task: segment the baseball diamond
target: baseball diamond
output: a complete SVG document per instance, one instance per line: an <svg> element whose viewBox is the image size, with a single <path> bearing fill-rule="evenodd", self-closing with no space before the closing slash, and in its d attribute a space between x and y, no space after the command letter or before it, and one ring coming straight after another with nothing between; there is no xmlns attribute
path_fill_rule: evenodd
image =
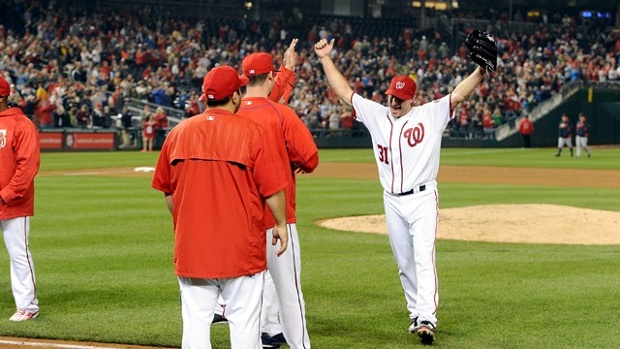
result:
<svg viewBox="0 0 620 349"><path fill-rule="evenodd" d="M540 168L511 168L488 166L483 167L469 166L440 165L438 178L445 192L451 192L460 183L476 186L484 186L511 185L517 187L524 185L532 186L566 188L584 188L584 191L605 189L616 190L620 187L620 182L610 179L619 178L620 170L616 169L609 170L577 168L548 169ZM80 182L84 180L91 184L99 178L118 187L118 180L146 182L154 175L150 172L136 172L134 167L115 167L103 168L109 164L101 160L94 162L91 167L77 169L61 170L58 164L62 162L62 158L67 157L70 163L74 163L81 154L44 154L43 162L45 166L38 176L42 189L39 194L44 196L44 204L46 195L52 195L46 200L61 200L71 205L64 196L84 189ZM593 226L591 222L603 222L599 215L601 211L562 206L537 204L529 206L529 210L544 210L551 217L556 218L559 230L563 227L559 222L566 216L571 216L573 220L562 223L574 227L583 233L595 236L592 231L601 232L606 226L611 227L617 226L618 219L613 217L616 212L605 212L615 222ZM366 163L341 163L328 159L312 174L301 176L302 181L340 181L349 178L355 181L366 181L374 183L378 175L374 164ZM465 221L463 217L471 215L471 210L479 210L481 206L454 208L441 208L439 229L440 239L450 239L451 229L460 226L460 230L472 224L476 224L480 227L490 227L489 217L513 216L505 213L510 209L528 209L523 205L484 205L491 210L486 220L469 217L474 221ZM0 342L0 348L15 347L14 341L33 342L37 347L45 348L45 343L51 343L49 348L82 348L105 347L129 349L144 348L129 345L54 341L18 338L3 338L4 342ZM311 267L304 276L310 287L310 305L309 332L318 333L315 337L318 343L325 342L325 333L321 333L321 327L316 325L323 322L320 307L317 303L316 294L319 280L313 279L312 273L316 273ZM50 309L34 321L33 325L38 327L56 321L60 316L72 318L77 315L70 308L68 313ZM307 221L308 217L331 217L326 212L318 214L303 210L301 214L302 223L310 233L301 239L315 239L317 229L310 229L308 225L313 223ZM41 237L53 233L44 231L35 236L34 247L38 252L42 250ZM382 224L381 217L360 217L356 218L366 220L368 226ZM580 215L587 218L591 224L589 229L582 229L577 225ZM589 161L606 161L605 149L596 149L597 158ZM123 206L111 206L106 209L116 216L123 210ZM544 153L544 159L548 156L547 151L534 149L529 156L537 158L536 152ZM450 304L441 310L445 316L454 312ZM53 213L47 209L40 211L41 220ZM443 331L442 340L453 341L453 336ZM115 154L115 163L124 164L121 154ZM42 241L51 241L56 240L57 232ZM152 159L146 162L138 160L137 166L151 164ZM445 328L451 331L459 328L454 323ZM106 158L109 154L102 153L94 156L100 159ZM321 196L321 189L316 188L312 196ZM544 228L546 236L554 235L551 229ZM508 228L519 230L528 228L520 225ZM300 194L307 201L308 191ZM557 207L565 216L555 214ZM54 182L63 188L57 192ZM49 280L45 280L44 284L49 290ZM372 213L373 211L363 210L362 214ZM5 333L15 333L7 327ZM356 312L354 311L346 317L355 316ZM155 156L146 153L148 159ZM309 258L316 258L316 254L311 254ZM162 258L166 259L168 255L165 252ZM76 183L77 187L66 184ZM353 155L353 150L346 152ZM304 183L303 188L307 187L308 183ZM109 292L105 287L102 292ZM19 345L26 348L28 344ZM499 222L503 220L492 218ZM40 221L42 228L45 224ZM151 212L153 208L146 208ZM354 275L360 271L353 271ZM308 246L312 249L317 246ZM44 259L50 259L49 255ZM445 273L445 269L439 271ZM393 284L388 288L394 288ZM567 162L572 160L566 158Z"/></svg>

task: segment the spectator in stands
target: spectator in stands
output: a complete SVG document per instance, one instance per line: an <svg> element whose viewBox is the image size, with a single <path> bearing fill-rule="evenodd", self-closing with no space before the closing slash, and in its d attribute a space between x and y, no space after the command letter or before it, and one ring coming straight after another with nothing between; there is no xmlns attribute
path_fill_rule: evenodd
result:
<svg viewBox="0 0 620 349"><path fill-rule="evenodd" d="M522 120L520 122L518 126L519 133L521 134L523 142L523 148L530 148L531 146L531 135L533 134L534 130L534 126L530 119L529 120L529 115L526 114Z"/></svg>
<svg viewBox="0 0 620 349"><path fill-rule="evenodd" d="M154 124L158 134L165 133L165 132L168 127L168 118L165 111L163 107L159 106L156 110L154 117Z"/></svg>
<svg viewBox="0 0 620 349"><path fill-rule="evenodd" d="M493 118L494 124L496 127L500 125L504 122L502 113L500 107L496 105L493 111L492 118Z"/></svg>
<svg viewBox="0 0 620 349"><path fill-rule="evenodd" d="M103 107L102 103L98 102L94 107L91 113L92 126L97 127L101 127L101 128L105 126L105 119Z"/></svg>
<svg viewBox="0 0 620 349"><path fill-rule="evenodd" d="M490 139L494 138L495 127L494 126L494 120L491 113L490 109L487 107L485 107L482 113L482 122L484 137L486 139Z"/></svg>
<svg viewBox="0 0 620 349"><path fill-rule="evenodd" d="M142 133L143 147L142 152L151 152L153 148L153 143L155 135L155 126L154 115L150 113L143 115L142 120Z"/></svg>
<svg viewBox="0 0 620 349"><path fill-rule="evenodd" d="M35 110L37 106L36 96L32 94L24 94L23 96L24 98L23 111L25 115L29 118L34 121L35 114ZM15 96L18 93L14 93Z"/></svg>
<svg viewBox="0 0 620 349"><path fill-rule="evenodd" d="M350 136L352 133L353 124L354 120L354 116L353 109L351 108L347 108L347 106L343 105L342 104L340 109L341 113L341 123L342 135L345 136Z"/></svg>
<svg viewBox="0 0 620 349"><path fill-rule="evenodd" d="M164 139L165 139L168 127L168 117L163 107L159 106L156 110L154 117L154 121L155 135L153 143L153 146L159 148L163 145Z"/></svg>
<svg viewBox="0 0 620 349"><path fill-rule="evenodd" d="M458 132L457 136L461 138L472 138L469 134L470 125L469 116L466 109L465 108L461 108L461 110L458 114L458 123L456 123Z"/></svg>
<svg viewBox="0 0 620 349"><path fill-rule="evenodd" d="M335 106L330 109L328 117L329 137L338 137L342 136L341 132L341 128L342 114L341 109L337 107L339 106Z"/></svg>
<svg viewBox="0 0 620 349"><path fill-rule="evenodd" d="M482 137L483 133L483 126L480 114L474 113L473 117L471 117L471 122L468 123L468 131L469 139L478 139Z"/></svg>
<svg viewBox="0 0 620 349"><path fill-rule="evenodd" d="M249 39L268 50L276 50L283 42L278 33L291 33L290 21L278 23L272 35L268 29L271 21L251 21L244 31L222 19L213 19L213 27L201 22L159 14L142 18L141 13L153 13L155 10L129 12L122 19L111 9L101 9L97 16L88 15L78 9L69 13L59 10L59 2L51 2L45 10L37 0L20 1L20 6L8 6L6 18L22 18L28 13L29 25L17 25L20 20L3 23L7 29L0 37L0 50L9 60L0 63L10 74L16 90L26 102L30 94L35 95L40 81L51 95L54 82L75 90L82 102L90 96L85 91L110 86L108 93L122 85L127 96L154 102L152 91L165 91L156 101L166 104L185 89L200 93L201 78L218 63L239 66L243 57L259 48L243 44ZM582 22L577 19L554 14L547 25L536 27L530 24L517 27L504 25L508 15L496 15L486 29L496 36L500 57L499 65L503 72L501 81L492 81L493 91L485 91L484 83L473 97L457 109L467 108L479 98L493 110L498 106L506 121L519 116L522 110L528 111L557 93L567 82L583 80L602 81L617 80L619 75L620 41L613 33L614 26ZM291 105L300 116L307 114L316 97L320 101L331 93L324 82L317 77L306 47L317 39L317 35L336 38L338 44L334 54L335 61L351 81L359 80L356 90L370 95L383 90L395 74L411 74L417 81L420 102L432 100L435 94L441 94L436 85L456 86L467 70L466 47L449 47L451 32L439 27L435 33L425 33L426 40L414 36L414 28L406 28L391 36L389 26L361 27L345 19L319 19L314 23L294 23L296 30L307 30L298 37L311 39L300 43L299 81L292 94ZM398 58L415 55L419 51L423 52L424 61L413 59L402 65L395 63ZM468 18L489 16L465 12L459 14L464 24ZM102 102L118 113L121 108L108 101ZM166 28L189 28L186 35ZM69 81L65 84L59 80L63 74ZM82 31L80 23L91 23ZM465 31L472 30L471 25L465 24ZM33 117L35 113L25 111L26 116ZM43 28L40 35L34 35L39 28ZM52 12L55 21L47 20ZM368 56L378 56L375 62ZM377 47L376 52L371 52L371 47ZM469 123L474 114L470 112ZM72 110L65 104L65 110Z"/></svg>
<svg viewBox="0 0 620 349"><path fill-rule="evenodd" d="M56 107L53 113L53 127L56 128L71 127L71 126L68 115L62 103L57 103Z"/></svg>
<svg viewBox="0 0 620 349"><path fill-rule="evenodd" d="M67 111L67 120L68 120L66 128L67 127L75 127L78 125L77 118L77 114L78 110L77 107L73 106L68 110Z"/></svg>
<svg viewBox="0 0 620 349"><path fill-rule="evenodd" d="M82 128L90 128L91 126L91 122L90 111L88 105L84 104L82 104L76 114L77 127Z"/></svg>
<svg viewBox="0 0 620 349"><path fill-rule="evenodd" d="M124 148L132 146L130 130L133 126L132 119L132 114L127 105L124 105L120 114L121 126L121 135L122 143L119 147Z"/></svg>
<svg viewBox="0 0 620 349"><path fill-rule="evenodd" d="M38 125L40 129L51 128L53 125L53 115L56 108L56 105L46 98L45 100L39 103L38 113L39 117L37 121L38 121Z"/></svg>
<svg viewBox="0 0 620 349"><path fill-rule="evenodd" d="M185 108L185 117L190 117L199 114L202 110L201 106L202 102L199 101L199 99L198 94L194 91L192 91L190 95L189 99L186 103Z"/></svg>

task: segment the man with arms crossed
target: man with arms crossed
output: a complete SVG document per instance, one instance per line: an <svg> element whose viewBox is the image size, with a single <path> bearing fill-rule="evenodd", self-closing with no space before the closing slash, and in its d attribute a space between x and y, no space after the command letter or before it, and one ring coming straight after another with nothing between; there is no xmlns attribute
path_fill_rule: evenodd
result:
<svg viewBox="0 0 620 349"><path fill-rule="evenodd" d="M165 141L155 171L152 187L165 193L165 201L173 216L175 238L174 257L175 272L178 277L181 293L183 325L183 348L197 349L210 348L210 328L219 294L226 303L232 349L257 349L261 347L259 321L266 263L266 239L263 215L265 202L276 219L270 240L274 246L279 238L282 242L275 253L278 257L286 251L288 240L286 221L286 200L284 188L288 186L287 169L278 161L281 144L275 144L259 124L235 114L241 104L240 88L249 82L247 78L239 75L230 66L221 66L211 70L204 78L203 91L207 101L207 108L204 113L185 120L172 129Z"/></svg>
<svg viewBox="0 0 620 349"><path fill-rule="evenodd" d="M323 39L315 44L315 49L331 87L344 102L354 107L357 119L367 127L371 135L381 183L384 190L384 203L390 242L399 270L400 278L410 314L411 325L408 331L418 334L424 344L433 344L437 322L436 314L438 303L437 275L435 261L435 240L439 216L438 190L436 180L439 164L442 133L453 116L455 107L468 98L485 75L485 70L479 68L466 78L448 95L438 100L415 107L413 100L416 90L416 84L410 77L402 75L394 77L386 93L389 106L385 106L364 98L353 91L349 83L335 65L330 56L334 42Z"/></svg>

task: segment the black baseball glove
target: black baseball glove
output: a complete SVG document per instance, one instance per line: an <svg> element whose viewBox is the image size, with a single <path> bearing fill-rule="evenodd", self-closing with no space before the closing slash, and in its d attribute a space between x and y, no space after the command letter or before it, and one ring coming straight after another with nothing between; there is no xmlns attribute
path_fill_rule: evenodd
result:
<svg viewBox="0 0 620 349"><path fill-rule="evenodd" d="M476 28L466 39L466 44L470 52L468 58L488 72L495 72L497 64L497 55L498 53L495 41L489 34Z"/></svg>

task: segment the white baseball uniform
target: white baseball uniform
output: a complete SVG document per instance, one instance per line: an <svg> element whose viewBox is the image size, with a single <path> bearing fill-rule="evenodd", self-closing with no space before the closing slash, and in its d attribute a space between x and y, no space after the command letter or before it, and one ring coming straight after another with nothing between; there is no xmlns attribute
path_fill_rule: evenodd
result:
<svg viewBox="0 0 620 349"><path fill-rule="evenodd" d="M230 328L231 348L239 348L258 349L262 348L260 341L260 332L259 323L261 296L263 289L265 271L254 275L232 278L210 279L178 277L181 296L183 327L182 347L191 349L196 348L202 348L211 349L210 328L215 306L218 300L218 295L227 303L226 314Z"/></svg>
<svg viewBox="0 0 620 349"><path fill-rule="evenodd" d="M279 257L276 256L277 246L272 245L269 240L267 246L267 261L268 271L272 278L274 283L278 301L282 331L291 349L307 349L311 348L310 340L307 329L306 318L305 303L301 287L301 270L300 245L296 223L288 223L287 227L289 235L288 246L287 250ZM271 240L273 229L267 229L267 238Z"/></svg>
<svg viewBox="0 0 620 349"><path fill-rule="evenodd" d="M39 311L36 282L33 262L28 243L30 228L30 216L0 220L0 228L3 232L5 245L10 257L10 265L11 285L17 309L24 309L37 314Z"/></svg>
<svg viewBox="0 0 620 349"><path fill-rule="evenodd" d="M436 178L438 172L442 134L453 115L450 106L450 95L414 108L399 118L393 118L388 107L366 99L357 94L353 94L352 103L357 115L357 119L365 125L370 132L381 182L384 192L384 203L390 244L398 266L401 281L411 319L419 322L428 321L437 326L438 285L435 261L435 241L439 217L439 205Z"/></svg>

